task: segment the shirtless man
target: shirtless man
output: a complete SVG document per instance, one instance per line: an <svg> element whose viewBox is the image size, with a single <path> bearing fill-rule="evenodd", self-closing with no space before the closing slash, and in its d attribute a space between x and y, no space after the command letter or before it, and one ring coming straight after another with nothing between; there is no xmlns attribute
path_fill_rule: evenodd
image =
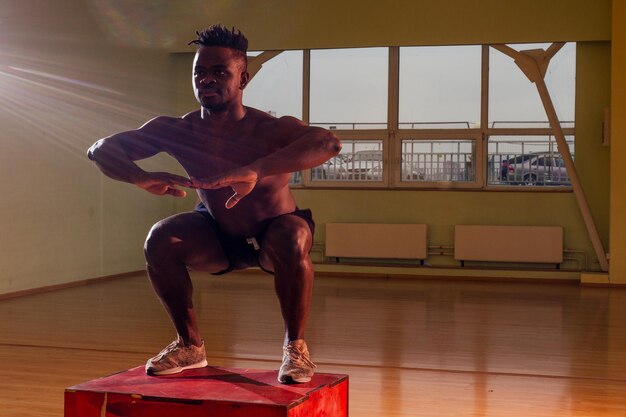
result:
<svg viewBox="0 0 626 417"><path fill-rule="evenodd" d="M291 173L318 166L340 152L341 144L333 134L321 128L309 127L293 117L275 118L261 111L242 105L242 93L249 80L246 64L247 39L240 32L215 25L198 34L198 39L191 42L198 46L193 65L193 83L195 96L202 108L182 117L157 117L136 130L119 133L100 140L89 149L88 156L108 177L134 184L155 195L185 196L184 187L196 189L201 202L194 211L177 214L160 221L150 230L145 246L148 273L154 289L172 320L177 333L176 340L146 363L146 373L153 375L170 374L207 365L204 343L200 336L192 301L192 284L187 268L218 274L254 266L274 274L275 286L285 326L282 364L277 378L282 383L310 381L315 366L310 360L304 334L312 294L313 270L309 254L313 239L314 226L310 210L298 210L288 185ZM181 164L190 178L163 172L146 172L133 162L165 151Z"/></svg>

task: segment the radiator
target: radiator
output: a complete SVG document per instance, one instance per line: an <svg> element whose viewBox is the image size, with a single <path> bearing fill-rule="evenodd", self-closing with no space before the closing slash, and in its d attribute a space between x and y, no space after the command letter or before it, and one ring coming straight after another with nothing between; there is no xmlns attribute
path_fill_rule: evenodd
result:
<svg viewBox="0 0 626 417"><path fill-rule="evenodd" d="M563 260L563 227L521 226L456 225L455 230L454 259L461 261L485 261L508 262L548 263L560 264Z"/></svg>
<svg viewBox="0 0 626 417"><path fill-rule="evenodd" d="M428 247L428 226L424 224L374 224L352 223L327 223L326 228L325 255L331 257L366 258L393 259L426 259Z"/></svg>

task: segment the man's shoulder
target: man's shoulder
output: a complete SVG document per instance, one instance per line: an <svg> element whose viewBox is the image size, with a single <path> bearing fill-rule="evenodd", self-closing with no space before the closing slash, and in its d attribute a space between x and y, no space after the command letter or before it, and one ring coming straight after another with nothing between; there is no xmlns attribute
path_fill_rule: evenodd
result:
<svg viewBox="0 0 626 417"><path fill-rule="evenodd" d="M190 123L182 117L164 116L157 116L147 122L133 133L133 137L148 142L162 150L169 149L170 143L179 141L185 136L185 132L191 132Z"/></svg>
<svg viewBox="0 0 626 417"><path fill-rule="evenodd" d="M247 112L248 116L255 121L255 123L265 128L278 128L301 127L306 126L303 122L295 117L291 116L286 116L276 117L270 114L254 108L248 107Z"/></svg>
<svg viewBox="0 0 626 417"><path fill-rule="evenodd" d="M246 113L246 118L258 122L271 122L277 120L277 118L271 114L258 109L251 107L247 106L245 107Z"/></svg>
<svg viewBox="0 0 626 417"><path fill-rule="evenodd" d="M201 120L201 111L202 110L198 109L185 114L182 117L176 118L183 121L186 121L187 123L199 120Z"/></svg>
<svg viewBox="0 0 626 417"><path fill-rule="evenodd" d="M159 116L155 117L146 123L143 128L147 127L154 128L164 129L173 128L180 128L184 125L188 125L189 123L188 115L182 117L166 116Z"/></svg>

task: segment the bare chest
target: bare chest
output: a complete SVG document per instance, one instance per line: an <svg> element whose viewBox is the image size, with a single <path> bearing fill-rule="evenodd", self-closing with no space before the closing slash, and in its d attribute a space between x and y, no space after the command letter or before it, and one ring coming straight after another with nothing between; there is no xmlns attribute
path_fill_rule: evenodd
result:
<svg viewBox="0 0 626 417"><path fill-rule="evenodd" d="M248 165L257 160L274 152L279 148L278 144L267 135L255 130L243 130L224 132L203 130L190 132L172 145L170 153L185 169L190 176L199 177L207 177L220 174L232 169Z"/></svg>

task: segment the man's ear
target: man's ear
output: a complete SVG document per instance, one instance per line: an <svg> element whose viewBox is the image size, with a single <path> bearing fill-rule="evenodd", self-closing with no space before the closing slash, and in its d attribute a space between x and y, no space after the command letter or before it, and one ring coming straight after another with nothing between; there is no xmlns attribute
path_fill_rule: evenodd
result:
<svg viewBox="0 0 626 417"><path fill-rule="evenodd" d="M240 89L243 90L247 85L249 81L250 77L248 72L246 71L245 71L241 73L240 82Z"/></svg>

